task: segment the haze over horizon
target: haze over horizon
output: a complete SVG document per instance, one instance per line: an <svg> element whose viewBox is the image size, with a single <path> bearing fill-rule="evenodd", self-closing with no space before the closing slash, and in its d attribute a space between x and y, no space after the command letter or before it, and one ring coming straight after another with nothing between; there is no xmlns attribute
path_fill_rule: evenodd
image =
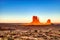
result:
<svg viewBox="0 0 60 40"><path fill-rule="evenodd" d="M51 19L52 23L60 23L60 1L58 0L0 0L0 23L28 23L32 21L32 16L38 16L39 17L39 21L41 22L45 22L44 23L49 19Z"/></svg>

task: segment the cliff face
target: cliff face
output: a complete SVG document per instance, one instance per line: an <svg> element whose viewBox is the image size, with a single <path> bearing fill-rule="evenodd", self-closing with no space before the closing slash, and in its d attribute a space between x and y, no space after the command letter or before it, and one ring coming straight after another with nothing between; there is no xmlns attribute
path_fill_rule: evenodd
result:
<svg viewBox="0 0 60 40"><path fill-rule="evenodd" d="M30 23L35 24L40 24L39 18L37 16L33 16L32 18L32 22Z"/></svg>

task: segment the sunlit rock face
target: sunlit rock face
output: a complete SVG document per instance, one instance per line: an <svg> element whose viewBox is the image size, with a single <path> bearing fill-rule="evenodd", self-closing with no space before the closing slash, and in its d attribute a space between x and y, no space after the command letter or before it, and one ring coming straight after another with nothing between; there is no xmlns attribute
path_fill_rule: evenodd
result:
<svg viewBox="0 0 60 40"><path fill-rule="evenodd" d="M47 21L47 24L51 24L51 20L49 18Z"/></svg>
<svg viewBox="0 0 60 40"><path fill-rule="evenodd" d="M46 23L42 23L40 22L38 17L37 16L33 16L32 18L32 22L23 24L26 25L51 25L51 20L49 18Z"/></svg>
<svg viewBox="0 0 60 40"><path fill-rule="evenodd" d="M39 18L36 16L34 16L33 15L31 24L35 24L36 25L40 24Z"/></svg>

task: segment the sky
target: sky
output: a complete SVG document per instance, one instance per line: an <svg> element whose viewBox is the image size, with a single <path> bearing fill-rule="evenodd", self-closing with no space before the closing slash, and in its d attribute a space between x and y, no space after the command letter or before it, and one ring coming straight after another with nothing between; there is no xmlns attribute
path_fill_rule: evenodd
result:
<svg viewBox="0 0 60 40"><path fill-rule="evenodd" d="M60 0L0 0L0 23L28 23L32 21L32 16L38 16L40 21L41 22L45 23L48 19L51 19L52 23L60 23Z"/></svg>

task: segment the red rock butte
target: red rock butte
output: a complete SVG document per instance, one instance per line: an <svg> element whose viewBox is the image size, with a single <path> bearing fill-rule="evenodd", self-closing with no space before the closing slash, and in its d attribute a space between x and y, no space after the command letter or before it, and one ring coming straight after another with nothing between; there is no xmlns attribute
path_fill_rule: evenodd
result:
<svg viewBox="0 0 60 40"><path fill-rule="evenodd" d="M32 19L31 25L32 24L36 24L34 25L39 24L40 24L39 18L37 16L33 16Z"/></svg>
<svg viewBox="0 0 60 40"><path fill-rule="evenodd" d="M49 18L45 24L40 22L38 17L37 16L33 16L32 19L32 23L31 21L30 25L50 25L51 24L51 20Z"/></svg>
<svg viewBox="0 0 60 40"><path fill-rule="evenodd" d="M51 24L51 20L49 18L47 21L47 24Z"/></svg>
<svg viewBox="0 0 60 40"><path fill-rule="evenodd" d="M37 16L33 16L32 18L32 22L23 24L26 25L51 25L51 20L49 18L46 23L42 23L40 22L38 17Z"/></svg>

